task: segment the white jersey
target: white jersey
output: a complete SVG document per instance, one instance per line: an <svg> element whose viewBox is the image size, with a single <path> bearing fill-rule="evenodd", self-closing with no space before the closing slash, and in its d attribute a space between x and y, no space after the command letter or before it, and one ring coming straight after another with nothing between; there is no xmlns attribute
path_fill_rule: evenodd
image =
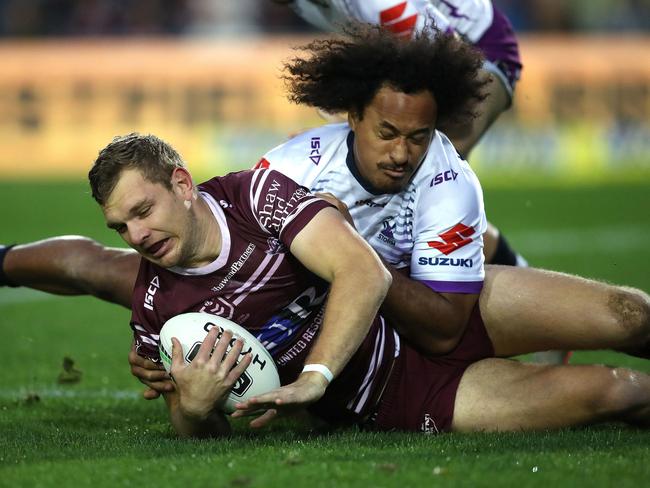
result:
<svg viewBox="0 0 650 488"><path fill-rule="evenodd" d="M352 148L354 135L347 123L322 126L303 133L267 153L258 165L279 171L315 192L328 192L334 194L347 205L358 231L380 255L397 268L410 267L410 276L425 283L437 292L479 293L484 278L483 235L487 224L484 210L482 192L478 179L465 160L461 159L451 143L443 133L435 132L427 155L405 190L395 194L379 194L359 175L354 161Z"/></svg>
<svg viewBox="0 0 650 488"><path fill-rule="evenodd" d="M295 0L291 5L295 12L309 23L321 29L331 31L340 31L350 20L385 26L398 35L408 35L435 26L438 30L448 32L453 30L464 36L471 42L476 43L490 26L493 18L493 8L490 0Z"/></svg>

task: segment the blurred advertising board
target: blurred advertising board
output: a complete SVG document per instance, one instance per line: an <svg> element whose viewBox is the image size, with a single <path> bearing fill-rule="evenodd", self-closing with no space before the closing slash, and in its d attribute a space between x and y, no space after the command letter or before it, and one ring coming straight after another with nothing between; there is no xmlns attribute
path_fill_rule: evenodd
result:
<svg viewBox="0 0 650 488"><path fill-rule="evenodd" d="M183 154L192 169L204 176L252 166L265 151L282 141L291 133L323 122L313 110L292 105L284 97L280 64L295 54L291 47L308 42L306 38L273 37L236 40L209 39L193 40L144 39L40 41L3 41L0 45L0 177L83 177L100 148L116 135L135 131L156 134L171 142ZM650 55L650 37L527 37L520 39L524 68L512 109L497 122L470 159L480 172L539 172L581 176L626 171L650 174Z"/></svg>

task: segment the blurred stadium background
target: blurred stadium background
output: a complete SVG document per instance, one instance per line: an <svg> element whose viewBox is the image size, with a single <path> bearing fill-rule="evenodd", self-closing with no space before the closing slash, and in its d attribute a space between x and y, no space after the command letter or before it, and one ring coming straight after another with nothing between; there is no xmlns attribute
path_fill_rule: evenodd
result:
<svg viewBox="0 0 650 488"><path fill-rule="evenodd" d="M112 245L122 244L117 234L108 231L88 193L85 175L98 150L117 134L135 131L156 133L178 148L199 178L252 166L263 153L298 129L323 123L315 112L286 102L278 68L292 53L291 47L320 35L285 7L263 0L0 0L0 243L24 242L58 234L85 234ZM29 290L4 288L0 290L0 466L3 486L110 486L138 486L152 473L169 486L288 486L300 479L299 486L419 486L422 480L439 480L442 486L581 486L587 478L591 487L648 485L649 433L612 426L531 435L411 436L352 432L332 437L316 437L273 431L218 443L176 440L171 435L162 402L144 402L126 364L129 311L88 298L57 298ZM507 13L519 35L524 66L513 107L497 121L469 159L483 181L488 214L533 265L650 289L650 0L493 0ZM591 362L624 365L650 372L649 362L604 352L575 353L571 363ZM73 383L63 364L82 372Z"/></svg>
<svg viewBox="0 0 650 488"><path fill-rule="evenodd" d="M287 8L267 0L140 0L0 0L0 135L0 178L33 177L82 177L99 149L116 134L135 131L156 133L176 145L196 173L209 175L252 166L262 153L298 129L322 123L313 111L289 104L284 97L279 68L281 61L291 56L291 48L319 34ZM513 107L491 129L470 159L486 184L548 178L566 180L575 183L617 179L650 180L650 2L646 0L528 0L494 0L511 18L520 38L524 68Z"/></svg>

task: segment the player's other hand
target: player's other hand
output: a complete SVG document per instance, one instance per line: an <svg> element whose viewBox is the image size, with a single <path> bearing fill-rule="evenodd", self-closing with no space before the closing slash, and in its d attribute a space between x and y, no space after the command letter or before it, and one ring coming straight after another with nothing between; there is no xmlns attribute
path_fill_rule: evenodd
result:
<svg viewBox="0 0 650 488"><path fill-rule="evenodd" d="M232 332L227 330L218 338L219 328L215 327L208 333L191 363L186 364L183 358L182 346L176 337L172 338L172 352L171 375L174 379L179 394L181 411L187 416L199 418L207 418L215 409L219 409L225 401L231 389L249 365L252 359L251 354L245 354L237 364L244 343L241 339L237 339L231 349L226 353L227 349L232 338Z"/></svg>
<svg viewBox="0 0 650 488"><path fill-rule="evenodd" d="M301 374L295 382L250 399L235 406L237 410L230 416L235 417L240 417L256 415L261 411L265 411L264 413L250 422L250 427L259 428L267 425L277 416L289 414L304 408L320 399L324 394L328 385L327 380L318 372L307 372Z"/></svg>
<svg viewBox="0 0 650 488"><path fill-rule="evenodd" d="M140 381L147 386L143 393L143 397L148 400L152 400L158 398L162 393L174 391L174 385L170 378L169 374L165 371L162 365L142 357L137 354L134 342L132 346L128 356L128 360L131 368L131 373Z"/></svg>

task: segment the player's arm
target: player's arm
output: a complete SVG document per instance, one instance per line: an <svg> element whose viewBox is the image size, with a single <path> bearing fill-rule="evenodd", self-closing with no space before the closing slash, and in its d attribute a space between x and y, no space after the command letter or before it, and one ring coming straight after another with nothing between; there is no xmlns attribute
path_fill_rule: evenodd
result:
<svg viewBox="0 0 650 488"><path fill-rule="evenodd" d="M478 297L478 293L438 293L424 283L409 276L410 268L398 269L384 262L392 277L392 283L381 308L381 314L399 331L401 335L417 348L430 355L445 354L455 347L465 329L466 324ZM337 208L348 222L352 222L347 206L331 194L319 194L318 196L326 200Z"/></svg>
<svg viewBox="0 0 650 488"><path fill-rule="evenodd" d="M390 275L375 252L336 209L327 208L320 211L295 238L290 251L310 270L331 284L322 328L306 362L326 365L335 376L342 370L364 339L391 283Z"/></svg>
<svg viewBox="0 0 650 488"><path fill-rule="evenodd" d="M466 163L459 160L457 165L453 165L453 176L446 180L436 175L429 181L421 181L413 228L413 249L408 277L393 270L394 281L382 308L382 314L408 339L417 347L430 354L443 354L453 349L463 334L482 287L484 276L483 235L487 225L484 212L482 191L476 177Z"/></svg>
<svg viewBox="0 0 650 488"><path fill-rule="evenodd" d="M170 420L177 434L183 437L216 437L230 434L230 424L220 409L229 392L237 380L249 365L251 360L250 354L246 354L237 365L237 361L244 343L238 339L226 355L227 348L233 334L229 331L224 332L220 340L218 336L218 328L215 327L209 332L191 363L185 364L182 352L182 347L177 339L173 338L171 374L176 384L176 391L163 393L170 415Z"/></svg>
<svg viewBox="0 0 650 488"><path fill-rule="evenodd" d="M365 338L391 282L390 274L370 246L363 240L337 210L329 207L319 211L296 236L290 246L291 253L309 270L331 283L322 326L305 363L323 365L329 369L335 378L343 369ZM251 422L251 426L262 427L276 415L275 409L291 410L309 405L322 397L329 382L320 372L303 372L295 382L239 405L240 412L235 416L240 416L257 408L268 409L267 413Z"/></svg>
<svg viewBox="0 0 650 488"><path fill-rule="evenodd" d="M393 279L392 285L381 308L381 313L400 334L414 346L429 355L438 355L447 353L455 347L463 334L471 313L477 301L479 295L471 293L438 293L425 284L392 267L388 266Z"/></svg>
<svg viewBox="0 0 650 488"><path fill-rule="evenodd" d="M1 263L0 276L4 275L9 283L16 286L24 286L55 294L68 295L79 295L90 294L107 301L131 308L131 297L140 261L139 255L131 249L109 248L89 238L78 236L61 236L12 247L5 255Z"/></svg>

